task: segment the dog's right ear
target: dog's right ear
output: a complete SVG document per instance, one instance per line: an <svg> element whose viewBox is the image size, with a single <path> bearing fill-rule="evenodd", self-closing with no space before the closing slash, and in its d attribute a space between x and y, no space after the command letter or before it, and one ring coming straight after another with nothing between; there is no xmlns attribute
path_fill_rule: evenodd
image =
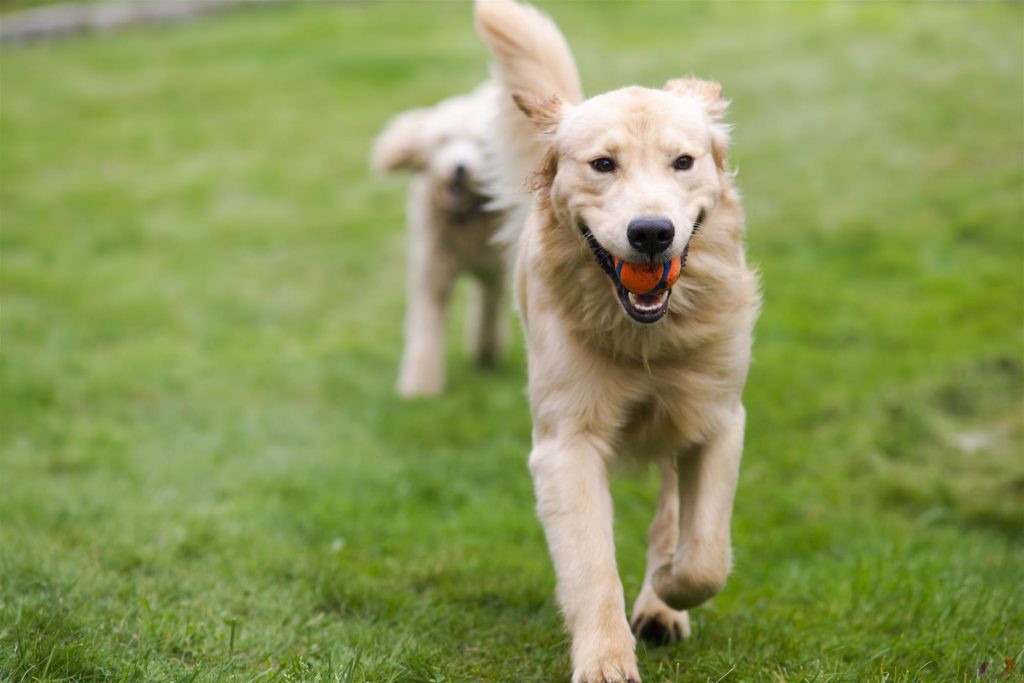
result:
<svg viewBox="0 0 1024 683"><path fill-rule="evenodd" d="M545 98L523 91L512 91L512 98L517 106L531 121L541 135L546 137L554 134L565 112L567 105L556 95Z"/></svg>
<svg viewBox="0 0 1024 683"><path fill-rule="evenodd" d="M391 120L376 140L371 155L371 166L374 171L381 173L401 170L416 172L425 170L428 162L423 130L429 116L430 109L421 108L410 110L398 115Z"/></svg>

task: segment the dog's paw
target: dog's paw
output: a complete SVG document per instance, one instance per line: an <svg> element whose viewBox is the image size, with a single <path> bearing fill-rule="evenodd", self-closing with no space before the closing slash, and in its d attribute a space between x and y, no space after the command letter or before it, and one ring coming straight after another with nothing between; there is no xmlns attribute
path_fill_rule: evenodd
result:
<svg viewBox="0 0 1024 683"><path fill-rule="evenodd" d="M486 347L477 351L473 355L474 361L477 367L484 370L492 370L497 368L499 364L500 351Z"/></svg>
<svg viewBox="0 0 1024 683"><path fill-rule="evenodd" d="M585 667L577 667L573 675L573 683L642 683L636 664L627 665L623 662L615 662L605 659L604 661L596 662Z"/></svg>
<svg viewBox="0 0 1024 683"><path fill-rule="evenodd" d="M631 627L636 637L651 645L667 645L689 637L691 632L687 611L677 611L667 607L663 611L651 612L645 612L635 616L631 623Z"/></svg>
<svg viewBox="0 0 1024 683"><path fill-rule="evenodd" d="M630 623L632 631L636 637L652 645L665 645L690 637L691 629L687 612L675 610L670 607L647 587L635 603Z"/></svg>
<svg viewBox="0 0 1024 683"><path fill-rule="evenodd" d="M671 563L664 564L653 574L651 583L657 596L667 605L680 610L697 607L713 597L723 589L727 580L730 568L730 560L727 553L718 558L707 558L695 553L694 559L679 567L673 567Z"/></svg>
<svg viewBox="0 0 1024 683"><path fill-rule="evenodd" d="M402 375L396 385L396 390L399 395L404 398L418 398L435 397L442 393L444 388L442 378L438 378L418 376L410 376Z"/></svg>
<svg viewBox="0 0 1024 683"><path fill-rule="evenodd" d="M598 655L591 657L579 657L572 678L573 683L641 683L636 658L631 641L628 647L624 646L619 648L605 649Z"/></svg>

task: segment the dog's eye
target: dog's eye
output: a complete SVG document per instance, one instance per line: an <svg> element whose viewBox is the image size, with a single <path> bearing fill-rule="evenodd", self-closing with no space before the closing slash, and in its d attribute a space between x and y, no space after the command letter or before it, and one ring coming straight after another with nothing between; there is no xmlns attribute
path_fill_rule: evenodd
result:
<svg viewBox="0 0 1024 683"><path fill-rule="evenodd" d="M614 171L616 167L614 160L608 157L602 157L589 162L592 169L600 173L609 173Z"/></svg>
<svg viewBox="0 0 1024 683"><path fill-rule="evenodd" d="M693 167L694 159L691 155L682 155L675 160L672 167L677 170L688 170Z"/></svg>

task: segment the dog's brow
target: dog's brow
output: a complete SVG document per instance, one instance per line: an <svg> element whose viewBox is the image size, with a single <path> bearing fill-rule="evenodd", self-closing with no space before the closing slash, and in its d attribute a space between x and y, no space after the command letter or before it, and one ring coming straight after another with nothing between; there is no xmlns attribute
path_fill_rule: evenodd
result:
<svg viewBox="0 0 1024 683"><path fill-rule="evenodd" d="M629 119L626 124L628 131L636 137L641 137L654 126L652 119L649 115L643 114L639 114Z"/></svg>
<svg viewBox="0 0 1024 683"><path fill-rule="evenodd" d="M615 156L619 154L626 146L616 137L608 136L606 137L597 137L591 140L587 140L585 149L587 150L584 156L596 156L600 155Z"/></svg>

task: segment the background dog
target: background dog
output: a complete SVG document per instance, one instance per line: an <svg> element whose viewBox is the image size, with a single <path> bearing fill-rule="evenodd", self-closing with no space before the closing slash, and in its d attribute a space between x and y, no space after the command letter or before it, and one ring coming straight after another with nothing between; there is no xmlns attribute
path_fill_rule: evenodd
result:
<svg viewBox="0 0 1024 683"><path fill-rule="evenodd" d="M574 682L639 681L634 634L654 642L671 641L690 633L686 609L701 604L723 588L731 566L730 523L742 449L745 417L741 396L749 365L752 329L759 307L758 284L743 255L743 214L726 160L730 132L721 119L727 107L717 83L673 79L662 89L628 87L584 100L573 58L556 25L532 7L514 2L477 2L477 27L493 56L495 78L506 92L496 132L503 192L517 186L532 168L532 196L520 196L527 215L516 248L515 288L527 342L533 445L529 460L541 518L557 575L557 592L570 634ZM660 465L663 481L650 536L645 578L630 621L626 620L623 589L616 567L607 463L622 454L651 459ZM623 268L682 272L677 282L658 279L649 291L628 288Z"/></svg>
<svg viewBox="0 0 1024 683"><path fill-rule="evenodd" d="M445 100L433 107L410 110L395 117L378 137L372 153L371 165L379 172L408 171L415 173L409 192L407 209L409 240L405 342L397 385L398 392L407 397L439 394L444 384L445 315L455 279L461 273L469 273L475 281L467 328L468 343L476 362L487 367L496 362L503 343L503 300L505 261L501 249L491 242L502 214L487 207L489 199L483 192L484 144L486 125L492 120L497 87L485 83L470 94Z"/></svg>

